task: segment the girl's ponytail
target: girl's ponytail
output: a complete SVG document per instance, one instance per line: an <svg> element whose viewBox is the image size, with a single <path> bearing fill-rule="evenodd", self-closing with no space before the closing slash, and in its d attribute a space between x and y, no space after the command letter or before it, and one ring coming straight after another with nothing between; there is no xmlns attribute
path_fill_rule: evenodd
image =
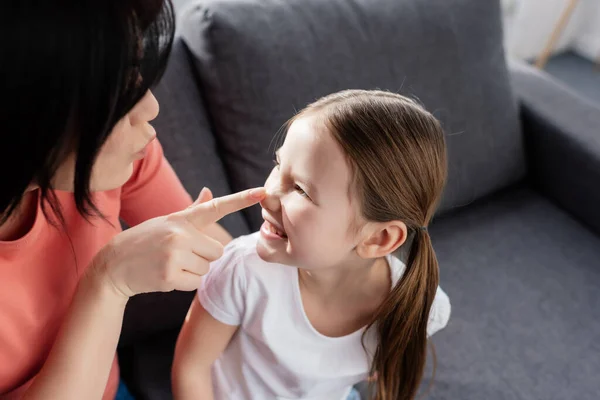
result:
<svg viewBox="0 0 600 400"><path fill-rule="evenodd" d="M375 400L412 400L416 396L425 366L427 353L427 327L430 310L436 294L439 278L438 264L427 229L416 228L405 271L402 277L392 290L386 300L381 306L374 320L368 328L375 330L378 342L372 364L372 375L378 377L371 383L375 388Z"/></svg>

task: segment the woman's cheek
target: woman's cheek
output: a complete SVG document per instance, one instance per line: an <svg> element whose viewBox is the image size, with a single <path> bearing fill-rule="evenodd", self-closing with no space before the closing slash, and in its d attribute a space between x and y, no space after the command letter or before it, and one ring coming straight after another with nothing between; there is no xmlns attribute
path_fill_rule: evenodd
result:
<svg viewBox="0 0 600 400"><path fill-rule="evenodd" d="M91 187L94 191L112 190L121 186L132 176L134 159L131 149L131 143L124 139L123 135L123 131L117 129L107 140L99 153L93 168Z"/></svg>

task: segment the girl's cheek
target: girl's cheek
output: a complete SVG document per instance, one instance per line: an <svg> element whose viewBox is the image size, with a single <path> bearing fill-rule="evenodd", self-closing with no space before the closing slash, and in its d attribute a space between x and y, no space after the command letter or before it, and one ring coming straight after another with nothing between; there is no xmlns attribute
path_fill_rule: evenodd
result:
<svg viewBox="0 0 600 400"><path fill-rule="evenodd" d="M308 201L295 193L291 193L286 201L282 203L282 209L285 228L289 231L288 234L297 241L301 238L303 242L307 239L306 236L313 237L318 230L319 224L318 216L315 211L310 209L310 205L305 203Z"/></svg>
<svg viewBox="0 0 600 400"><path fill-rule="evenodd" d="M307 200L295 193L291 193L287 195L288 199L283 204L283 210L289 221L293 226L299 228L304 225L313 223L314 218L313 213L309 208L307 204Z"/></svg>

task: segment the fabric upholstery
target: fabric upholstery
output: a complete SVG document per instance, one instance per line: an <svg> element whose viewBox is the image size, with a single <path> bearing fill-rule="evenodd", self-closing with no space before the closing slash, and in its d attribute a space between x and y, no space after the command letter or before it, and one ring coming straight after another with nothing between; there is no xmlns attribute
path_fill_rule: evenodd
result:
<svg viewBox="0 0 600 400"><path fill-rule="evenodd" d="M523 147L518 124L517 111L510 87L503 53L499 6L496 1L452 0L405 0L218 0L204 0L190 7L182 18L181 33L194 56L203 91L233 190L262 184L272 165L273 135L295 112L321 96L347 88L386 89L418 97L444 124L447 133L450 158L450 179L442 209L459 207L521 178L524 174ZM251 228L256 229L261 221L258 209L250 213Z"/></svg>
<svg viewBox="0 0 600 400"><path fill-rule="evenodd" d="M598 233L600 233L600 109L594 104L553 79L548 75L522 63L514 62L510 65L512 82L515 92L522 106L522 119L525 129L529 169L531 180L546 194Z"/></svg>
<svg viewBox="0 0 600 400"><path fill-rule="evenodd" d="M438 359L438 368L433 389L428 400L478 400L482 399L523 400L561 400L566 399L591 400L600 398L600 346L598 339L600 332L600 239L545 198L529 189L512 191L435 222L431 230L434 247L440 262L441 284L451 299L453 313L447 328L434 336Z"/></svg>
<svg viewBox="0 0 600 400"><path fill-rule="evenodd" d="M177 337L179 333L179 329L162 332L158 335L148 337L138 341L134 345L120 350L119 356L126 359L126 365L121 360L121 368L125 367L123 377L136 400L173 400L171 389L171 369Z"/></svg>
<svg viewBox="0 0 600 400"><path fill-rule="evenodd" d="M160 106L160 112L153 124L161 140L165 154L189 193L196 198L203 186L208 186L216 197L232 193L225 170L203 101L200 95L199 83L195 78L188 50L180 38L176 38L168 67L163 78L154 91ZM220 222L233 236L250 233L241 212L224 217Z"/></svg>

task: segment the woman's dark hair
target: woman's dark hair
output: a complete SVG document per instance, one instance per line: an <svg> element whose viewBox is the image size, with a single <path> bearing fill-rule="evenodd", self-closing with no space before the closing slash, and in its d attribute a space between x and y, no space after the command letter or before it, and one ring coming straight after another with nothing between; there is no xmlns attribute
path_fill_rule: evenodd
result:
<svg viewBox="0 0 600 400"><path fill-rule="evenodd" d="M30 183L39 186L42 205L48 204L62 222L60 206L52 190L52 179L57 169L68 154L75 152L74 197L78 211L86 217L99 213L90 197L90 183L92 168L99 151L114 127L161 77L172 45L175 27L173 8L170 0L21 0L2 2L0 6L0 35L2 42L0 49L0 94L3 98L0 116L0 224L4 223L19 205Z"/></svg>
<svg viewBox="0 0 600 400"><path fill-rule="evenodd" d="M360 200L363 217L370 221L383 222L397 220L403 221L413 236L405 271L377 312L367 330L376 331L377 347L372 357L371 374L376 377L374 399L379 400L412 400L416 396L426 363L427 329L429 314L438 286L438 264L429 233L423 228L429 225L442 194L447 174L446 146L442 128L435 117L414 101L400 95L382 91L348 90L327 96L308 106L293 118L315 116L322 121L345 153L354 173L354 190Z"/></svg>

